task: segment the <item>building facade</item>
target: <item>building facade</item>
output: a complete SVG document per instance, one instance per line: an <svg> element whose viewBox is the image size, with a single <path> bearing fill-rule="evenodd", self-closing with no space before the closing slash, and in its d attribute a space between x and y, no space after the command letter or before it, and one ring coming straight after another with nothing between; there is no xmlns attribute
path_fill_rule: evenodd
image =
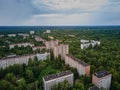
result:
<svg viewBox="0 0 120 90"><path fill-rule="evenodd" d="M15 47L16 46L21 47L22 46L27 47L28 46L33 47L34 45L35 44L27 43L20 43L16 44L10 44L9 47L11 49Z"/></svg>
<svg viewBox="0 0 120 90"><path fill-rule="evenodd" d="M37 56L38 60L46 60L48 55L49 55L49 53L45 53L43 54L34 54L21 56L17 56L7 57L0 60L0 68L4 68L10 66L10 65L19 64L26 64L27 65L30 58L33 59L34 59L35 56Z"/></svg>
<svg viewBox="0 0 120 90"><path fill-rule="evenodd" d="M35 40L38 42L43 42L44 44L46 40L38 36L35 36Z"/></svg>
<svg viewBox="0 0 120 90"><path fill-rule="evenodd" d="M64 81L67 80L71 87L72 85L73 87L73 77L74 79L73 73L69 70L67 71L66 71L56 74L49 75L43 78L44 88L44 90L51 90L51 87L54 85Z"/></svg>
<svg viewBox="0 0 120 90"><path fill-rule="evenodd" d="M53 50L54 56L57 57L60 55L62 59L65 59L65 55L68 54L69 54L69 45L67 44L59 44L61 45L56 45Z"/></svg>
<svg viewBox="0 0 120 90"><path fill-rule="evenodd" d="M46 49L46 47L44 46L34 46L36 47L32 47L32 49L33 51L38 50Z"/></svg>
<svg viewBox="0 0 120 90"><path fill-rule="evenodd" d="M93 47L97 46L95 45L100 45L100 41L90 40L85 40L81 39L81 49L87 48L91 45Z"/></svg>
<svg viewBox="0 0 120 90"><path fill-rule="evenodd" d="M68 54L66 54L65 57L65 64L71 65L69 66L75 68L76 68L78 72L79 75L82 76L80 75L85 75L89 76L90 74L90 65L89 65L86 63L77 58L72 55Z"/></svg>
<svg viewBox="0 0 120 90"><path fill-rule="evenodd" d="M57 40L52 40L50 41L46 41L45 43L46 49L52 49L53 51L53 49L57 44L58 46L59 41Z"/></svg>
<svg viewBox="0 0 120 90"><path fill-rule="evenodd" d="M106 71L101 71L99 72L98 72L94 74L93 73L92 79L92 83L96 86L100 88L102 88L102 87L106 89L106 90L110 90L111 80L112 76L113 75Z"/></svg>
<svg viewBox="0 0 120 90"><path fill-rule="evenodd" d="M36 31L32 30L31 29L30 34L35 34L35 32Z"/></svg>

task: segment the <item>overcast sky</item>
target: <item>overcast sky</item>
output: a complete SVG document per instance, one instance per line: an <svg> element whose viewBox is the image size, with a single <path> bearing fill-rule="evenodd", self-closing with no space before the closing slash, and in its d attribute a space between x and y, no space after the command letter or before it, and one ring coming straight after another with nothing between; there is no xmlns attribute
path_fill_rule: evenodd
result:
<svg viewBox="0 0 120 90"><path fill-rule="evenodd" d="M0 0L0 26L23 26L27 25L38 26L46 25L44 26L50 25L54 26L55 25L59 26L60 25L68 26L73 25L113 25L120 25L120 0Z"/></svg>

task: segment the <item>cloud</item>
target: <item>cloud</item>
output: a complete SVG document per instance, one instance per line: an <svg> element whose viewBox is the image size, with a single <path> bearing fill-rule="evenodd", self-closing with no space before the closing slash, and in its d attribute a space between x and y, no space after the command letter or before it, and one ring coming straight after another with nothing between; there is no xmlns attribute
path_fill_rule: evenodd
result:
<svg viewBox="0 0 120 90"><path fill-rule="evenodd" d="M82 13L84 14L44 14L40 15L42 14L36 15L34 15L31 17L32 18L25 22L26 25L28 23L32 25L53 25L51 26L55 25L57 26L58 25L63 25L61 26L66 25L81 25L79 24L83 25L86 24L87 25L91 22L91 18L90 14L86 13Z"/></svg>
<svg viewBox="0 0 120 90"><path fill-rule="evenodd" d="M120 25L120 4L120 0L0 0L0 25L93 25L100 24L104 25L111 24L118 24Z"/></svg>
<svg viewBox="0 0 120 90"><path fill-rule="evenodd" d="M76 9L81 10L91 11L98 10L105 5L107 5L105 4L109 1L107 0L34 0L33 3L37 8L41 9L41 6L43 8L44 7L50 10L56 10L54 11L58 10L61 11L72 10Z"/></svg>

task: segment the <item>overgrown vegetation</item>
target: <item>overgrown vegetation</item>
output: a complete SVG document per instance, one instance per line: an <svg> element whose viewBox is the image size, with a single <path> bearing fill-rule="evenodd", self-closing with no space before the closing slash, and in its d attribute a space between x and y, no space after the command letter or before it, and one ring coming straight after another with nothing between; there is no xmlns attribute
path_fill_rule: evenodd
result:
<svg viewBox="0 0 120 90"><path fill-rule="evenodd" d="M56 73L70 69L73 73L74 71L75 82L74 80L74 85L72 88L66 89L64 87L64 90L88 90L88 88L92 86L91 80L92 78L92 74L99 71L104 70L106 70L112 73L112 79L111 90L119 90L120 88L120 29L114 30L110 28L106 29L101 28L95 29L84 29L80 30L77 28L78 29L73 28L75 29L69 29L55 30L54 29L50 35L55 37L57 39L61 40L61 43L68 43L70 47L69 49L70 53L79 58L87 63L89 63L91 66L91 76L89 77L83 76L79 77L77 73L76 69L70 68L69 66L65 66L64 61L60 59L60 57L56 59L55 60L52 52L51 54L51 58L47 60L43 61L38 61L36 58L34 61L30 60L28 64L29 65L14 65L7 68L5 70L1 69L0 70L0 90L43 90L42 77L47 75L50 74ZM93 48L90 48L82 50L80 48L80 39L96 40L100 40L101 41L101 45ZM4 42L5 47L0 48L0 57L4 56L4 54L9 54L8 48L6 43ZM38 32L37 34L46 39L49 34L43 34ZM74 35L74 37L71 37L71 35ZM63 86L65 85L63 84L62 84Z"/></svg>

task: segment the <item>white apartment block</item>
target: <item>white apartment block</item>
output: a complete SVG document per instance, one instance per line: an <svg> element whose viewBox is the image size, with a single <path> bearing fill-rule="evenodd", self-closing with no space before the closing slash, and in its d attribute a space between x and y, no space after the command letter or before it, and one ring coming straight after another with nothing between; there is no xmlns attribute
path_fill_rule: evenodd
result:
<svg viewBox="0 0 120 90"><path fill-rule="evenodd" d="M16 37L16 34L9 34L6 36L11 37Z"/></svg>
<svg viewBox="0 0 120 90"><path fill-rule="evenodd" d="M34 59L35 56L37 56L38 60L46 60L49 54L50 53L45 53L43 54L34 54L21 56L14 56L14 55L10 57L5 57L7 58L0 59L0 68L4 68L10 66L10 65L19 64L26 64L27 66L29 59L29 58Z"/></svg>
<svg viewBox="0 0 120 90"><path fill-rule="evenodd" d="M82 76L80 75L85 75L89 76L90 74L90 65L89 65L83 61L77 58L72 55L68 54L66 54L65 59L65 63L66 65L70 65L70 67L76 68L78 72L79 75Z"/></svg>
<svg viewBox="0 0 120 90"><path fill-rule="evenodd" d="M94 74L93 73L92 79L92 83L96 86L100 88L102 87L106 89L106 90L110 90L111 80L112 76L113 75L106 71L101 71L99 72L98 72Z"/></svg>
<svg viewBox="0 0 120 90"><path fill-rule="evenodd" d="M53 49L57 44L58 46L59 41L57 40L52 40L50 41L46 41L45 43L46 49L52 49L53 51Z"/></svg>
<svg viewBox="0 0 120 90"><path fill-rule="evenodd" d="M88 43L90 41L88 40L81 39L81 43Z"/></svg>
<svg viewBox="0 0 120 90"><path fill-rule="evenodd" d="M100 45L100 41L90 40L85 40L81 39L81 49L88 48L91 44L93 48L94 47L97 45Z"/></svg>
<svg viewBox="0 0 120 90"><path fill-rule="evenodd" d="M61 45L56 45L53 50L54 56L57 57L60 55L62 59L65 59L65 55L68 54L69 54L69 45L67 44L59 44Z"/></svg>
<svg viewBox="0 0 120 90"><path fill-rule="evenodd" d="M35 34L35 32L36 31L32 30L31 29L30 34Z"/></svg>
<svg viewBox="0 0 120 90"><path fill-rule="evenodd" d="M73 81L74 77L73 73L69 70L67 71L66 71L56 74L49 75L43 78L44 88L44 90L51 90L51 88L52 86L61 82L65 82L63 81L67 80L70 86L73 86Z"/></svg>
<svg viewBox="0 0 120 90"><path fill-rule="evenodd" d="M51 30L47 29L49 30L46 30L46 33L51 33Z"/></svg>
<svg viewBox="0 0 120 90"><path fill-rule="evenodd" d="M35 44L27 43L20 43L16 44L10 44L9 47L11 49L15 47L16 46L21 47L22 46L27 47L28 46L33 47L34 45Z"/></svg>

